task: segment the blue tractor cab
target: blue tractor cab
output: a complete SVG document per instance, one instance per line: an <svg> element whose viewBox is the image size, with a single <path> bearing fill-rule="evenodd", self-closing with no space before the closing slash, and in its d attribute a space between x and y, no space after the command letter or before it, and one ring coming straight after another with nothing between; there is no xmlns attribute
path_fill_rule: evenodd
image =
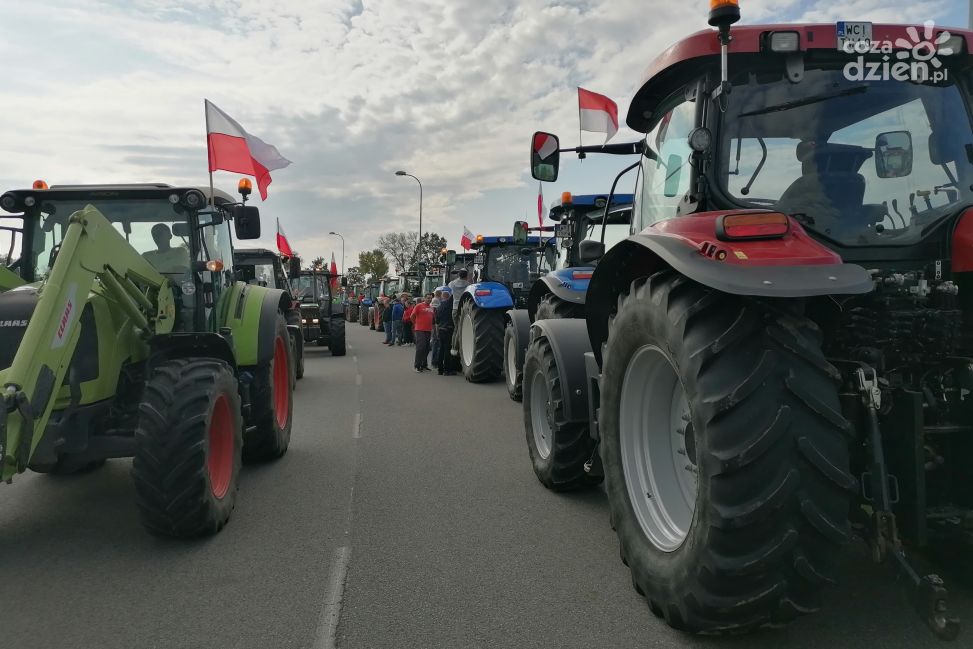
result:
<svg viewBox="0 0 973 649"><path fill-rule="evenodd" d="M530 236L526 222L517 222L512 236L477 236L473 246L474 252L472 282L459 297L456 346L464 375L470 382L485 382L499 378L503 367L503 343L505 315L508 310L527 306L531 288L538 280L556 268L558 259L556 243L554 237Z"/></svg>
<svg viewBox="0 0 973 649"><path fill-rule="evenodd" d="M528 342L530 325L536 320L584 318L586 297L588 286L598 260L603 256L606 249L627 238L630 234L633 194L614 194L609 208L607 194L574 196L566 191L550 208L549 218L556 223L554 231L560 253L557 268L533 283L525 306L507 312L505 319L504 346L504 376L510 397L517 402L522 399L522 370Z"/></svg>

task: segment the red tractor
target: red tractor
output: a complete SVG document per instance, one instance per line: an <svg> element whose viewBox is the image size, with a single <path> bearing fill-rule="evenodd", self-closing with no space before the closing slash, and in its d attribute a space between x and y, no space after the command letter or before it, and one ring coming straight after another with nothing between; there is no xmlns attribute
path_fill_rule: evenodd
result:
<svg viewBox="0 0 973 649"><path fill-rule="evenodd" d="M636 143L562 149L553 134L535 133L531 154L532 175L543 182L557 180L561 152L637 154L632 236L601 255L588 290L586 320L539 320L532 325L524 372L524 419L530 456L538 478L548 489L567 490L604 481L622 559L629 567L635 588L670 626L689 632L742 632L787 622L822 605L822 590L838 578L835 558L856 534L866 540L876 561L888 562L904 577L921 618L939 638L954 639L959 631L942 579L919 567L920 559L973 554L973 247L973 32L863 23L731 27L741 16L735 0L714 0L708 29L676 43L652 63L627 115L627 126L646 136Z"/></svg>

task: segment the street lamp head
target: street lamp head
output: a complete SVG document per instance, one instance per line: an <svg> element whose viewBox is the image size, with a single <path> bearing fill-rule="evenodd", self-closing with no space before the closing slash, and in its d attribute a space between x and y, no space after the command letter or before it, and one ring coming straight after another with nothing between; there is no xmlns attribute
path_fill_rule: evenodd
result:
<svg viewBox="0 0 973 649"><path fill-rule="evenodd" d="M337 233L332 231L332 232L327 233L330 235L336 235Z"/></svg>
<svg viewBox="0 0 973 649"><path fill-rule="evenodd" d="M407 172L400 170L401 171L396 171L395 174L397 176L404 176L408 175Z"/></svg>

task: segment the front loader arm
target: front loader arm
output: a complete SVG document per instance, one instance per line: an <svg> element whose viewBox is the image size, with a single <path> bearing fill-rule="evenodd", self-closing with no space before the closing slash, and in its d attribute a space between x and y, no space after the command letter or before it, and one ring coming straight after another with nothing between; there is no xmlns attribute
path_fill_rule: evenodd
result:
<svg viewBox="0 0 973 649"><path fill-rule="evenodd" d="M3 404L0 408L0 478L9 482L15 473L24 471L34 450L43 435L80 336L80 317L96 280L111 304L129 316L144 337L171 331L175 317L174 297L164 276L159 273L138 253L97 209L90 205L71 216L59 252L47 279L40 287L38 301L2 387Z"/></svg>

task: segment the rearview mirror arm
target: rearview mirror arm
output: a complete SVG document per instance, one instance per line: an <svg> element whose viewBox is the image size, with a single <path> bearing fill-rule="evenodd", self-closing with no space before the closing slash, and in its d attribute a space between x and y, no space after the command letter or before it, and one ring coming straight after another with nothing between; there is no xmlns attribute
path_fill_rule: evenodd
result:
<svg viewBox="0 0 973 649"><path fill-rule="evenodd" d="M576 153L580 156L587 153L598 153L612 155L631 155L646 154L651 158L653 154L647 154L644 141L640 140L635 142L615 144L597 145L586 145L573 148L569 148L559 149L559 152L566 153L572 152Z"/></svg>
<svg viewBox="0 0 973 649"><path fill-rule="evenodd" d="M639 167L641 163L641 159L628 167L627 167L618 174L614 181L606 204L604 216L602 220L602 228L600 242L604 244L607 225L609 220L609 211L611 207L617 186L620 179L629 172Z"/></svg>

